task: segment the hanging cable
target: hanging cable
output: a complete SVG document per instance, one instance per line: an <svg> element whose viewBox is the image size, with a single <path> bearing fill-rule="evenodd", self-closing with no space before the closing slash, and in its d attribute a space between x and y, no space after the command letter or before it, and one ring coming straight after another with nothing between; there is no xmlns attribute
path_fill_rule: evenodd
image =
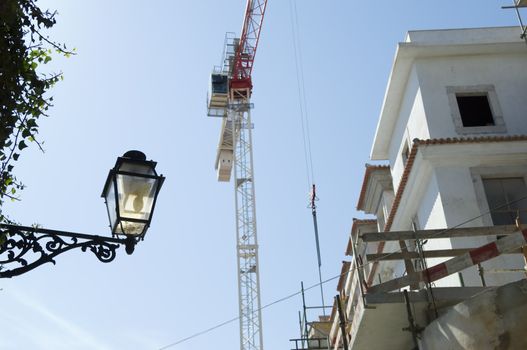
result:
<svg viewBox="0 0 527 350"><path fill-rule="evenodd" d="M302 48L300 40L299 31L298 13L296 4L296 0L291 0L293 16L292 24L293 26L293 36L294 44L296 41L295 49L297 53L295 51L295 63L297 67L297 82L299 90L300 102L303 107L303 114L301 115L303 119L303 124L305 124L305 128L303 128L303 136L304 142L308 145L304 147L307 149L306 162L310 166L306 169L309 174L310 172L311 180L308 185L315 183L314 170L312 157L309 122L307 103L307 99L305 89L305 82L303 66L303 61Z"/></svg>
<svg viewBox="0 0 527 350"><path fill-rule="evenodd" d="M308 137L307 113L307 105L305 97L305 85L303 81L302 63L299 38L298 37L297 30L298 26L296 4L295 0L289 0L290 10L290 17L293 42L295 68L296 74L297 88L299 107L300 112L299 117L301 126L304 156L307 184L309 187L313 182L313 176L310 145L310 141Z"/></svg>
<svg viewBox="0 0 527 350"><path fill-rule="evenodd" d="M314 225L316 244L317 254L318 264L319 268L320 268L322 264L321 259L320 248L319 244L318 229L317 219L316 212L316 206L315 201L319 199L317 198L316 193L316 187L313 183L312 188L310 206L312 210L313 221Z"/></svg>
<svg viewBox="0 0 527 350"><path fill-rule="evenodd" d="M318 272L320 285L321 299L322 305L323 315L326 316L325 309L325 304L323 287L322 282L322 275L321 268L322 264L321 257L319 240L318 227L315 201L318 200L316 193L316 187L314 183L312 186L311 199L310 206L311 206L313 222L315 235L315 240L317 253L318 267Z"/></svg>
<svg viewBox="0 0 527 350"><path fill-rule="evenodd" d="M307 185L311 188L310 197L310 202L309 206L311 209L314 228L317 257L320 288L323 315L326 315L325 311L324 290L323 292L321 266L322 266L320 246L318 227L317 216L315 201L319 199L316 196L316 188L314 176L314 171L312 155L307 104L307 99L305 91L305 84L302 54L299 32L298 12L295 0L290 0L290 11L294 53L300 115L300 121L302 132L304 155L306 169Z"/></svg>
<svg viewBox="0 0 527 350"><path fill-rule="evenodd" d="M381 257L355 266L349 270L318 283L312 285L278 299L261 307L260 310L263 310L292 298L317 287L321 284L325 284L340 278L343 276L356 271L360 268L362 269L370 265L381 261ZM502 208L509 206L511 204L517 203L527 199L527 195L523 197L512 201L510 201L495 207L479 215L473 217L456 225L438 232L429 238L438 238L442 235L450 231L460 227L480 218ZM239 317L235 317L214 326L172 343L159 348L159 350L164 350L200 336L239 320ZM401 249L388 253L383 256L383 259L392 255L408 251L407 246L405 249ZM505 249L502 253L512 251L516 248L511 248L509 249Z"/></svg>

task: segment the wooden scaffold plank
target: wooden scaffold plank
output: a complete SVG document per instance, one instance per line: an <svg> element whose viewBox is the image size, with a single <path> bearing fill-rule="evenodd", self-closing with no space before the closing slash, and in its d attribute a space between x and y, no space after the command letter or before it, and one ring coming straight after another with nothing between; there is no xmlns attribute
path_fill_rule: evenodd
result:
<svg viewBox="0 0 527 350"><path fill-rule="evenodd" d="M425 270L417 272L370 287L366 293L388 292L402 288L416 282L433 282L443 278L451 274L459 272L465 269L491 259L505 253L514 251L526 245L527 241L527 229L520 231L516 227L516 232L501 238L495 241L469 251L463 254L431 267Z"/></svg>
<svg viewBox="0 0 527 350"><path fill-rule="evenodd" d="M462 237L476 236L499 235L508 235L513 234L519 230L515 225L503 225L501 226L479 227L443 229L425 230L409 231L396 231L378 232L364 233L359 237L365 242L394 241L404 240L423 239Z"/></svg>

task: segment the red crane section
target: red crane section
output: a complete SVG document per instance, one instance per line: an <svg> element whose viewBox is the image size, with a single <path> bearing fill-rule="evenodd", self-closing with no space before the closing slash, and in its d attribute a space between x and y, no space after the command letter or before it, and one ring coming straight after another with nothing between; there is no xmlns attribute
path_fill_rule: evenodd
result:
<svg viewBox="0 0 527 350"><path fill-rule="evenodd" d="M251 75L263 21L267 4L267 0L248 0L246 8L245 17L238 47L236 49L230 82L230 89L252 89L252 82Z"/></svg>

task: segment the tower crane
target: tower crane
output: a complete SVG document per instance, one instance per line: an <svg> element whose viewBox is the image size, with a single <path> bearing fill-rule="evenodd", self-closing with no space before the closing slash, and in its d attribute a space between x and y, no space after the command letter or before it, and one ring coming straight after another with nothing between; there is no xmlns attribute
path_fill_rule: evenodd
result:
<svg viewBox="0 0 527 350"><path fill-rule="evenodd" d="M215 164L219 182L229 182L232 172L235 195L236 236L237 248L238 287L240 334L240 350L263 350L258 248L256 221L255 194L253 164L251 110L253 106L250 101L253 87L251 76L266 8L267 0L247 0L244 20L240 37L236 37L231 33L226 33L222 64L215 67L211 75L210 88L208 95L208 116L221 118L221 129Z"/></svg>

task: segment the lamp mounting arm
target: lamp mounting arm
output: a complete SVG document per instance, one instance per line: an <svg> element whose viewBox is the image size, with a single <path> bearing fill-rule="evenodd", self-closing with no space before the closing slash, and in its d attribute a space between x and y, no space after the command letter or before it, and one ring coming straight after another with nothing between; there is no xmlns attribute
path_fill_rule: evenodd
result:
<svg viewBox="0 0 527 350"><path fill-rule="evenodd" d="M131 237L122 238L108 237L78 233L52 230L41 228L4 224L0 224L0 278L9 278L20 275L48 262L55 264L55 257L65 252L78 248L84 252L89 250L102 262L107 263L113 261L116 256L116 249L125 244L127 252L132 251L136 241Z"/></svg>

